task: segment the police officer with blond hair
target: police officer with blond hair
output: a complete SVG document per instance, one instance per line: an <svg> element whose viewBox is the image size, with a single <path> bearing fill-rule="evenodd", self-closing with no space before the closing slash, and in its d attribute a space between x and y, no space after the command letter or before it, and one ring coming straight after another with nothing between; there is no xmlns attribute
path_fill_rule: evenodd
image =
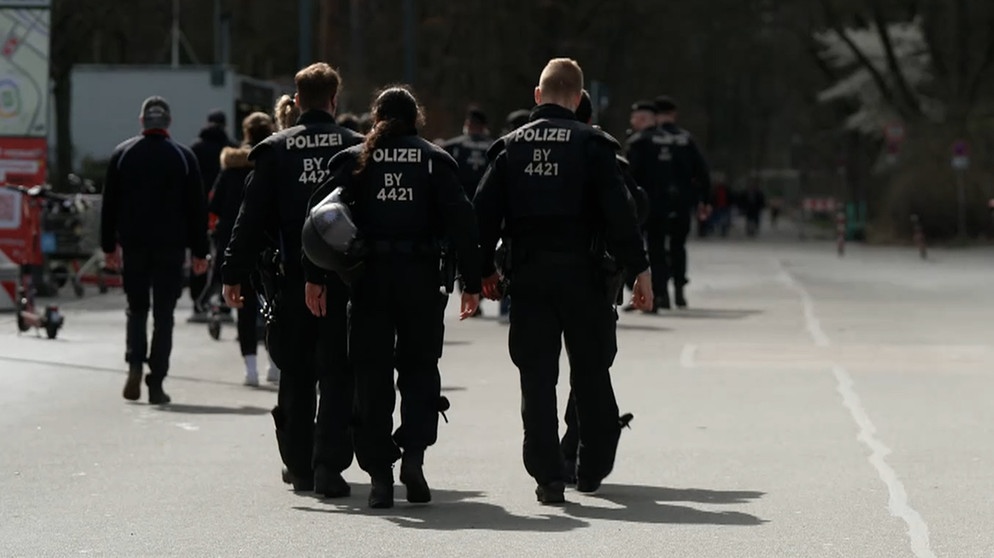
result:
<svg viewBox="0 0 994 558"><path fill-rule="evenodd" d="M574 60L559 58L548 62L533 93L537 107L532 111L529 123L498 140L489 153L491 162L475 197L483 262L483 293L492 300L501 297L501 279L495 271L493 255L504 224L512 243L511 284L513 307L510 317L509 346L512 360L521 374L524 465L537 484L537 501L546 504L564 503L564 465L559 443L556 393L559 354L564 340L570 364L570 380L581 428L577 468L577 490L593 493L612 469L621 428L609 370L617 351L613 298L601 269L608 248L621 265L637 275L633 303L647 309L652 302L651 279L636 219L615 155L620 146L610 135L578 121L575 114L583 88L583 71Z"/></svg>

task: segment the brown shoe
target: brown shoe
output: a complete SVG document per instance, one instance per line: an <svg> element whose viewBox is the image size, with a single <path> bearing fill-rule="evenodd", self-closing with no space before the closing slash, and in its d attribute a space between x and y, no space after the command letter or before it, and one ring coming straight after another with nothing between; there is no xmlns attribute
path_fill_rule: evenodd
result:
<svg viewBox="0 0 994 558"><path fill-rule="evenodd" d="M129 371L128 376L123 391L123 396L126 400L133 401L137 401L141 396L141 382L143 373L141 366L132 366Z"/></svg>

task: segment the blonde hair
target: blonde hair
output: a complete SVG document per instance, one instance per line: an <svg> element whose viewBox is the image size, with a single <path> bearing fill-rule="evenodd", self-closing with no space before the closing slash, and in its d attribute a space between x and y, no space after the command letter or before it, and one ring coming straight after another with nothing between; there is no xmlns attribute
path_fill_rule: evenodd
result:
<svg viewBox="0 0 994 558"><path fill-rule="evenodd" d="M549 61L542 72L539 83L539 87L544 97L555 99L565 99L580 95L584 86L584 78L582 70L575 60L567 58L557 58Z"/></svg>
<svg viewBox="0 0 994 558"><path fill-rule="evenodd" d="M280 97L276 103L274 110L277 130L283 130L294 126L300 115L300 109L296 105L292 97L284 94Z"/></svg>

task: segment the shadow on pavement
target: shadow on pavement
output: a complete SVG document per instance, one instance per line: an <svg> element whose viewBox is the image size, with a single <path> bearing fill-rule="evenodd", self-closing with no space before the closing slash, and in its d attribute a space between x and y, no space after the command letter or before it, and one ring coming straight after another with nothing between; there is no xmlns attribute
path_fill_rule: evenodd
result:
<svg viewBox="0 0 994 558"><path fill-rule="evenodd" d="M682 489L646 486L605 484L596 494L588 496L594 500L603 500L622 507L615 509L578 505L565 508L567 513L577 518L652 524L696 524L742 526L757 526L768 522L753 515L734 511L706 511L687 506L670 505L662 502L688 502L717 505L742 504L761 497L765 493L754 491L717 491L701 489ZM574 492L573 501L578 497Z"/></svg>
<svg viewBox="0 0 994 558"><path fill-rule="evenodd" d="M617 330L636 331L660 331L658 332L672 331L672 328L643 324L619 323L617 325Z"/></svg>
<svg viewBox="0 0 994 558"><path fill-rule="evenodd" d="M120 367L107 367L55 361L40 359L0 356L0 362L8 362L28 364L73 370L80 370L109 373L123 376L127 376L127 368L125 364ZM242 383L237 381L226 381L170 374L167 378L167 382L172 381L211 384L215 385L244 387ZM278 390L278 386L266 384L253 389L274 392Z"/></svg>
<svg viewBox="0 0 994 558"><path fill-rule="evenodd" d="M739 310L705 309L681 309L665 311L661 311L658 315L662 317L670 317L688 319L718 319L731 320L742 319L756 315L763 314L763 310L749 310L745 309Z"/></svg>
<svg viewBox="0 0 994 558"><path fill-rule="evenodd" d="M442 342L444 346L462 346L469 345L473 344L473 341L467 340L446 340Z"/></svg>
<svg viewBox="0 0 994 558"><path fill-rule="evenodd" d="M483 492L432 489L433 502L425 506L406 503L403 485L397 484L395 508L385 510L372 510L366 506L369 484L352 484L352 496L344 500L318 499L318 506L296 506L292 508L300 511L339 514L355 514L381 517L400 527L427 530L451 531L470 530L531 532L566 532L589 526L588 522L572 517L548 513L531 516L514 515L502 507L477 500L485 496ZM561 510L561 508L544 508L551 510Z"/></svg>
<svg viewBox="0 0 994 558"><path fill-rule="evenodd" d="M234 407L230 407L199 405L176 403L167 405L154 407L159 411L172 413L183 414L218 415L222 414L251 416L269 414L271 409L250 406Z"/></svg>

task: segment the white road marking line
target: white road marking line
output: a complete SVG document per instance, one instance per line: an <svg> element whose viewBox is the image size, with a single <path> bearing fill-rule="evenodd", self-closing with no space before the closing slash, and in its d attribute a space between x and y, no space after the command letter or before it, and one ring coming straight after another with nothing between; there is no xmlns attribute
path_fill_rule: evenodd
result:
<svg viewBox="0 0 994 558"><path fill-rule="evenodd" d="M822 328L820 321L816 315L812 298L806 289L783 267L782 263L778 259L777 264L780 269L779 280L800 296L802 303L806 326L809 333L817 346L822 347L829 347L830 341Z"/></svg>
<svg viewBox="0 0 994 558"><path fill-rule="evenodd" d="M893 452L875 436L876 430L854 388L854 382L848 371L840 365L834 365L832 371L838 382L837 389L842 397L842 401L860 430L857 439L872 451L868 459L887 488L889 496L888 509L892 516L902 519L907 526L913 554L918 558L935 558L935 554L931 551L928 527L921 515L910 505L906 489L895 471L884 459ZM807 330L815 344L821 347L828 347L831 343L823 329L815 311L813 299L807 289L788 272L780 260L776 260L780 281L797 293L802 301Z"/></svg>
<svg viewBox="0 0 994 558"><path fill-rule="evenodd" d="M695 358L697 350L697 346L692 344L685 344L681 352L680 359L680 365L684 368L695 368Z"/></svg>
<svg viewBox="0 0 994 558"><path fill-rule="evenodd" d="M848 408L854 420L861 430L856 438L872 451L869 460L888 489L889 497L888 508L892 516L902 519L907 525L913 553L917 558L935 558L935 554L930 550L929 530L921 515L911 507L905 487L894 470L884 459L893 452L875 436L876 430L854 389L854 383L850 373L840 366L834 366L833 372L838 382L837 388L843 399L844 406Z"/></svg>

